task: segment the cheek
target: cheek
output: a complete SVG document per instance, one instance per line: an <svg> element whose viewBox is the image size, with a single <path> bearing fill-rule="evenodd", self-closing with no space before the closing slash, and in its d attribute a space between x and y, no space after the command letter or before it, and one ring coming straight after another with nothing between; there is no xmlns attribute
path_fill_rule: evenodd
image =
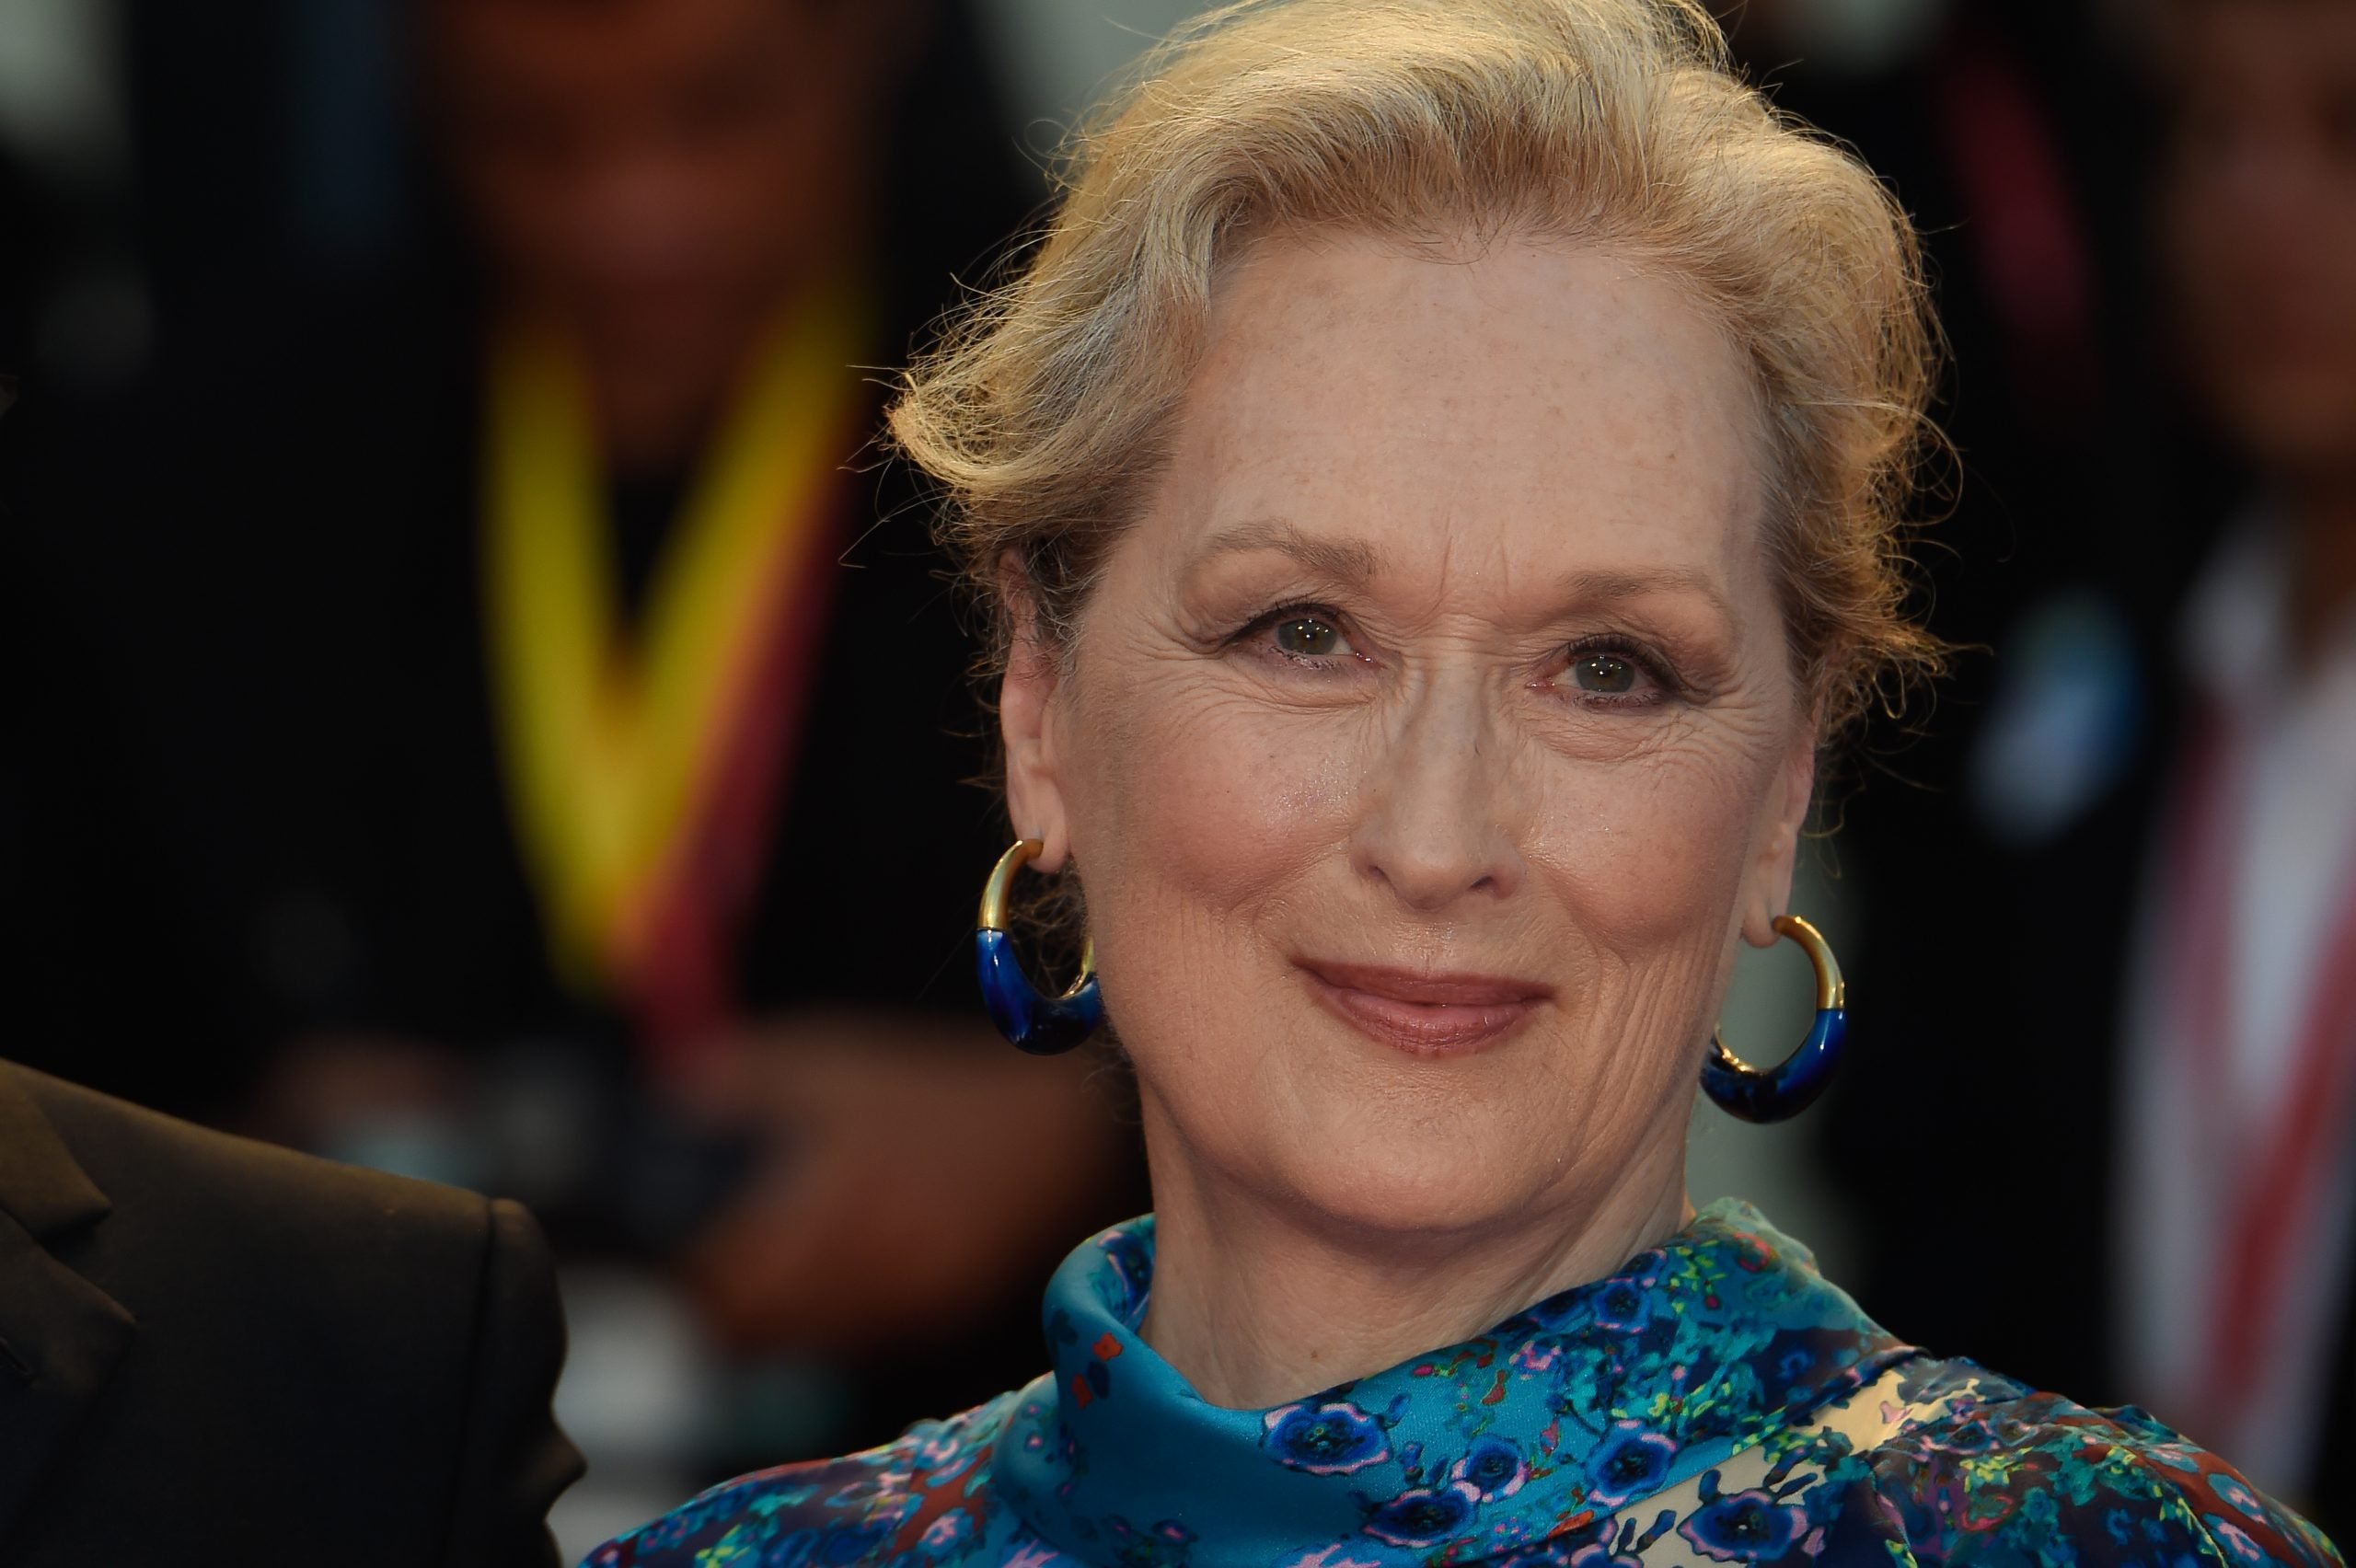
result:
<svg viewBox="0 0 2356 1568"><path fill-rule="evenodd" d="M1610 765L1560 767L1545 793L1546 805L1527 853L1533 872L1552 885L1553 897L1597 951L1635 966L1669 951L1716 953L1732 929L1738 888L1754 843L1772 762L1744 752L1697 746Z"/></svg>
<svg viewBox="0 0 2356 1568"><path fill-rule="evenodd" d="M1223 919L1259 912L1322 855L1335 853L1345 840L1354 765L1334 721L1302 721L1208 689L1177 673L1149 670L1138 679L1090 687L1073 732L1088 737L1089 757L1074 759L1087 784L1071 805L1074 847L1099 924L1116 927L1130 913L1170 917L1174 904L1193 915Z"/></svg>

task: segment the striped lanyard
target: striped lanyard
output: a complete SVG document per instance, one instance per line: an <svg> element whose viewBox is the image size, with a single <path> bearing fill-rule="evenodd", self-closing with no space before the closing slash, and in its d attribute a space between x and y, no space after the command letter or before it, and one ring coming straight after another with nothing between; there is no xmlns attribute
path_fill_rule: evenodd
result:
<svg viewBox="0 0 2356 1568"><path fill-rule="evenodd" d="M846 460L856 449L868 395L852 364L865 316L854 295L837 289L803 299L780 317L755 356L663 548L635 637L625 621L583 374L560 337L540 326L514 325L495 340L490 366L481 561L491 682L510 811L558 974L574 990L620 1002L661 1060L726 1022L732 1006L733 936L750 904L807 698L842 536Z"/></svg>

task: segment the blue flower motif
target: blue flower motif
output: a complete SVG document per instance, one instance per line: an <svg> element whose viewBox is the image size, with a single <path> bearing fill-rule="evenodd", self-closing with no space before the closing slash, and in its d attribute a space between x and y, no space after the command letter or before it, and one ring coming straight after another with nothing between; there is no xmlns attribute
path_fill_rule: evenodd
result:
<svg viewBox="0 0 2356 1568"><path fill-rule="evenodd" d="M1634 1282L1625 1278L1615 1278L1605 1283L1595 1296L1594 1321L1598 1327L1615 1332L1634 1332L1644 1328L1650 1315L1646 1293Z"/></svg>
<svg viewBox="0 0 2356 1568"><path fill-rule="evenodd" d="M2218 1515L2206 1515L2201 1521L2227 1562L2253 1565L2265 1564L2269 1555L2240 1527Z"/></svg>
<svg viewBox="0 0 2356 1568"><path fill-rule="evenodd" d="M1804 1507L1781 1504L1767 1491L1750 1490L1713 1498L1680 1525L1678 1532L1704 1555L1717 1562L1761 1562L1781 1559L1808 1529Z"/></svg>
<svg viewBox="0 0 2356 1568"><path fill-rule="evenodd" d="M2264 1521L2269 1516L2267 1505L2251 1488L2231 1474L2212 1473L2207 1478L2210 1490L2222 1501L2253 1518Z"/></svg>
<svg viewBox="0 0 2356 1568"><path fill-rule="evenodd" d="M1302 1402L1271 1412L1264 1419L1263 1445L1286 1467L1319 1475L1348 1474L1389 1458L1388 1437L1375 1419L1347 1402L1330 1402L1319 1405Z"/></svg>
<svg viewBox="0 0 2356 1568"><path fill-rule="evenodd" d="M1508 1440L1486 1435L1475 1441L1464 1458L1459 1460L1449 1472L1452 1481L1471 1485L1483 1501L1511 1495L1521 1489L1529 1475L1528 1466L1518 1447Z"/></svg>
<svg viewBox="0 0 2356 1568"><path fill-rule="evenodd" d="M1363 1528L1365 1533L1393 1545L1411 1549L1438 1545L1472 1518L1478 1498L1471 1485L1457 1482L1442 1488L1420 1488L1404 1492L1378 1507Z"/></svg>
<svg viewBox="0 0 2356 1568"><path fill-rule="evenodd" d="M1635 1419L1621 1420L1611 1428L1588 1462L1589 1482L1587 1502L1611 1508L1648 1494L1659 1485L1679 1448L1674 1439Z"/></svg>
<svg viewBox="0 0 2356 1568"><path fill-rule="evenodd" d="M869 1556L885 1540L888 1531L882 1526L869 1524L837 1528L827 1530L820 1537L815 1556L819 1562L829 1564L844 1564L857 1562Z"/></svg>

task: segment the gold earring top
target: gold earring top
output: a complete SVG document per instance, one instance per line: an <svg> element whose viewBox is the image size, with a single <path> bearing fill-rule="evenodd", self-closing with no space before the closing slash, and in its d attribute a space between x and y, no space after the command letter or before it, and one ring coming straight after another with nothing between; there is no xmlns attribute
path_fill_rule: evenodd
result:
<svg viewBox="0 0 2356 1568"><path fill-rule="evenodd" d="M1022 838L1017 840L999 859L987 881L981 898L977 918L977 929L1004 932L1008 928L1008 906L1011 887L1015 872L1044 851L1044 841L1034 838Z"/></svg>
<svg viewBox="0 0 2356 1568"><path fill-rule="evenodd" d="M1815 971L1818 1009L1845 1009L1845 985L1838 962L1824 937L1810 922L1795 915L1787 914L1776 917L1772 924L1774 932L1796 942L1807 955Z"/></svg>

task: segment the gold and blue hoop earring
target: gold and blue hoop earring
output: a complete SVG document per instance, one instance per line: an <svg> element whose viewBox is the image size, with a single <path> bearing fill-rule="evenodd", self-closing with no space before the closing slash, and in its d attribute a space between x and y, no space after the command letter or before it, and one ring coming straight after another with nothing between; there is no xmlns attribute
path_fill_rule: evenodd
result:
<svg viewBox="0 0 2356 1568"><path fill-rule="evenodd" d="M1078 1046L1101 1025L1103 1011L1101 993L1093 973L1092 938L1083 942L1079 976L1061 996L1046 997L1034 986L1014 957L1007 932L1009 892L1015 872L1044 850L1041 839L1019 839L999 858L984 888L976 931L976 970L987 1010L995 1025L1010 1043L1027 1053L1043 1055L1061 1054Z"/></svg>
<svg viewBox="0 0 2356 1568"><path fill-rule="evenodd" d="M1837 961L1820 932L1806 919L1784 914L1773 922L1774 932L1801 945L1816 971L1817 1009L1812 1030L1798 1050L1778 1066L1764 1070L1746 1064L1727 1048L1721 1032L1714 1032L1711 1055L1702 1069L1702 1086L1714 1102L1731 1114L1752 1123L1773 1123L1798 1114L1820 1094L1838 1065L1845 1036L1845 986Z"/></svg>

